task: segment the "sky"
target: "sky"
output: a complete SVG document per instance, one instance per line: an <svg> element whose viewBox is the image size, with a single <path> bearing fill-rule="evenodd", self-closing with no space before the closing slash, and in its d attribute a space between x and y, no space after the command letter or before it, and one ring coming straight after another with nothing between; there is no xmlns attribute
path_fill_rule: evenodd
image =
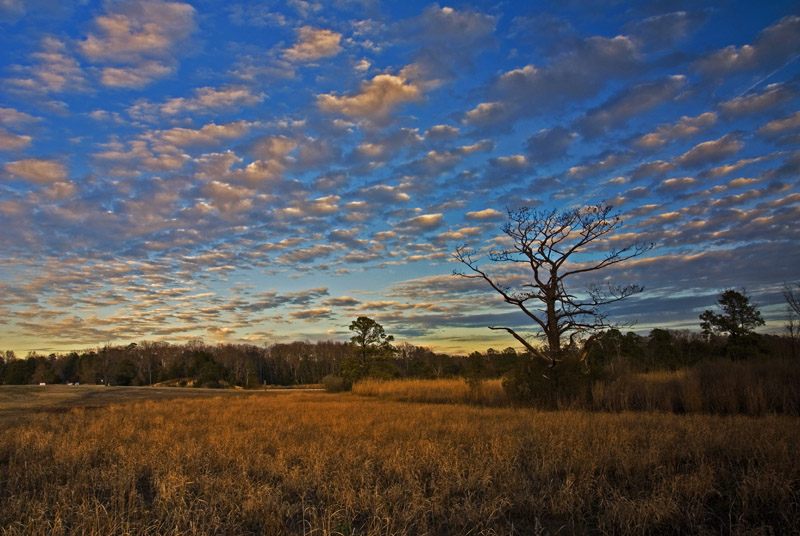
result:
<svg viewBox="0 0 800 536"><path fill-rule="evenodd" d="M0 0L0 350L47 353L142 341L268 344L301 340L349 340L348 324L360 315L375 319L397 340L453 354L519 345L505 333L486 329L490 324L524 328L527 320L482 283L453 276L455 246L465 244L483 253L501 244L508 209L563 210L605 202L624 220L612 243L653 242L648 254L596 274L598 280L641 284L646 290L608 310L610 319L644 335L653 327L699 330L699 316L726 288L745 289L768 321L762 332L782 332L785 319L782 284L800 279L800 9L795 1L502 1L447 4L361 0L244 2L127 0ZM507 268L479 256L480 265L511 278Z"/></svg>

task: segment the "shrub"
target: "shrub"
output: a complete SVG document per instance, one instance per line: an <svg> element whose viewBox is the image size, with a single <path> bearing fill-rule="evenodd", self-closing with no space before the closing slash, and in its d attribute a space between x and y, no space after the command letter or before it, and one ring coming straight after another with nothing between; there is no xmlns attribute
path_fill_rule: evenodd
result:
<svg viewBox="0 0 800 536"><path fill-rule="evenodd" d="M542 409L555 409L581 406L588 398L591 385L591 377L582 362L574 356L568 356L555 367L550 367L544 360L532 358L521 359L515 368L503 377L503 387L511 401L516 403L525 404L531 404Z"/></svg>
<svg viewBox="0 0 800 536"><path fill-rule="evenodd" d="M343 377L334 375L328 375L322 378L322 384L326 391L330 393L337 393L351 390L352 384L349 380Z"/></svg>

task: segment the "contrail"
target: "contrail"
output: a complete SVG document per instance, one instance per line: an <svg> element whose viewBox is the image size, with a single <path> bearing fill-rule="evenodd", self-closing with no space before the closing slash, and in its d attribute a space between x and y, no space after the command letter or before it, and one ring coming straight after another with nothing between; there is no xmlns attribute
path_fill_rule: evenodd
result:
<svg viewBox="0 0 800 536"><path fill-rule="evenodd" d="M761 79L757 81L748 88L734 98L740 98L751 91L756 87L773 76L778 72L782 70L797 59L800 55L800 53L789 60L783 65L773 71Z"/></svg>

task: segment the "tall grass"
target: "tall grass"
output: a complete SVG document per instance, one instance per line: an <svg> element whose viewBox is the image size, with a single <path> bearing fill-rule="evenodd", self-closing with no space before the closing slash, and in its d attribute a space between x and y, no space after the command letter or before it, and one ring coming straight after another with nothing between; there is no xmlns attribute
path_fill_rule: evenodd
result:
<svg viewBox="0 0 800 536"><path fill-rule="evenodd" d="M401 401L435 403L472 404L496 407L508 405L509 401L504 391L500 380L487 380L474 387L470 387L463 379L455 378L429 380L423 379L381 380L368 378L355 383L351 391L356 395L387 398L392 400Z"/></svg>
<svg viewBox="0 0 800 536"><path fill-rule="evenodd" d="M403 403L342 395L295 394L136 403L92 410L76 409L57 415L38 414L0 434L0 533L7 535L214 534L367 534L420 535L582 533L608 534L685 533L710 534L784 534L800 532L800 426L795 418L618 413L549 412L521 409Z"/></svg>
<svg viewBox="0 0 800 536"><path fill-rule="evenodd" d="M719 414L741 414L755 416L773 413L800 416L800 363L784 360L734 362L724 360L705 363L672 373L622 374L612 379L593 383L587 408L611 411L661 411L681 413L696 412Z"/></svg>
<svg viewBox="0 0 800 536"><path fill-rule="evenodd" d="M598 411L652 411L682 413L738 414L754 416L777 414L800 416L800 363L783 360L735 362L723 360L700 364L695 367L672 372L635 373L619 365L613 375L605 379L586 383L586 390L574 389L566 394L557 394L555 402L550 394L545 400L539 400L535 394L529 402L532 407ZM413 380L406 379L386 381L366 379L353 385L353 394L380 397L393 400L435 403L462 403L497 407L511 404L499 380L483 381L477 389L471 389L463 379Z"/></svg>

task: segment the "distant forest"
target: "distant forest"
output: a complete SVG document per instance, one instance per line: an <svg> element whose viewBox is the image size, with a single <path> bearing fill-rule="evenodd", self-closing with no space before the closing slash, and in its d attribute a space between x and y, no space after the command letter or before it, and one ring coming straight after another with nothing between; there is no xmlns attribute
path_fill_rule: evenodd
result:
<svg viewBox="0 0 800 536"><path fill-rule="evenodd" d="M360 360L360 347L353 342L295 342L261 346L237 344L205 344L198 339L181 345L148 341L121 346L108 346L63 354L38 355L34 352L20 359L10 351L0 353L0 378L4 384L72 383L118 385L168 385L222 388L229 387L255 388L266 385L288 386L320 383L325 376L347 375L348 364ZM615 366L622 362L633 371L644 372L677 369L716 359L750 360L776 358L798 358L795 337L753 334L733 345L725 335L708 335L686 331L655 329L645 336L610 328L594 336L583 347L568 347L568 353L595 370ZM406 343L401 343L370 354L362 376L385 378L429 378L462 377L500 378L531 357L510 347L462 356L448 355Z"/></svg>

